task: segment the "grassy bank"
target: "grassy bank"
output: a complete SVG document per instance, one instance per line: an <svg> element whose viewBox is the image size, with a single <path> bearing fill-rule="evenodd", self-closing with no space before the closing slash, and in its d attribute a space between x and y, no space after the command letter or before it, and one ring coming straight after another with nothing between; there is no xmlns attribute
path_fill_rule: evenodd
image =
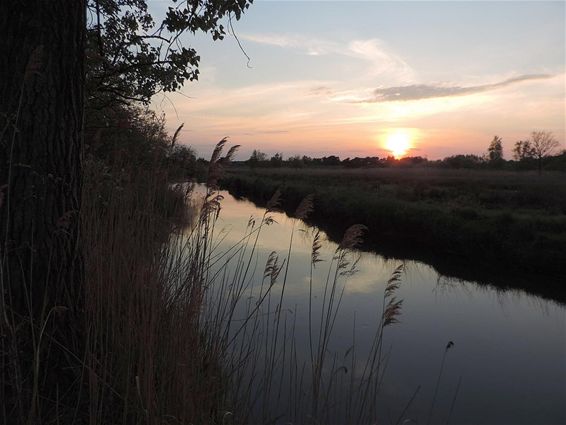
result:
<svg viewBox="0 0 566 425"><path fill-rule="evenodd" d="M327 169L272 169L252 170L242 167L232 167L222 181L223 186L235 194L245 196L260 203L266 201L278 187L282 192L283 206L291 207L307 194L315 194L315 209L312 215L313 222L323 227L331 236L338 235L348 226L355 223L365 223L369 229L366 239L366 246L393 257L420 259L433 265L442 273L457 277L493 283L503 286L521 287L536 293L564 301L564 277L566 273L566 178L563 173L548 173L541 176L528 173L462 170L414 169L374 169L346 170L339 168Z"/></svg>
<svg viewBox="0 0 566 425"><path fill-rule="evenodd" d="M85 148L83 152L79 243L81 275L72 283L78 288L71 302L76 310L73 322L65 317L69 308L62 306L48 307L47 295L34 297L34 290L59 270L49 270L44 274L22 273L23 291L30 309L22 314L15 309L15 297L8 291L2 291L0 301L1 320L0 327L0 424L53 424L60 423L121 424L216 423L226 396L223 373L219 365L222 356L214 350L210 339L204 336L200 320L204 266L204 259L193 252L202 245L199 238L187 245L181 230L199 219L192 219L185 187L170 184L186 169L187 162L174 156L180 152L163 129L163 122L150 113L134 108L119 107L90 114L85 133ZM61 338L70 327L77 334L74 340ZM32 312L32 301L44 306L39 315ZM8 276L0 272L0 287L7 288ZM61 363L73 379L60 378ZM1 249L0 260L5 264L8 253ZM206 232L200 227L194 234L206 238ZM61 234L69 226L61 219ZM64 353L64 361L52 353ZM186 261L179 261L179 255L185 255Z"/></svg>
<svg viewBox="0 0 566 425"><path fill-rule="evenodd" d="M370 352L357 353L355 344L339 362L329 349L346 277L356 272L355 249L360 240L362 226L353 226L347 231L323 274L328 276L322 288L314 287L315 264L321 260L319 234L313 234L309 313L309 359L299 361L297 355L294 315L283 308L292 243L282 243L281 254L272 251L263 267L257 270L262 229L275 223L271 215L279 203L278 198L271 198L264 216L250 222L241 239L229 248L219 251L216 225L223 198L214 188L222 166L226 161L219 151L210 163L206 193L191 197L201 201L189 209L194 215L192 220L178 215L188 200L182 186L170 187L160 165L129 169L109 181L102 179L96 164L87 164L88 198L85 202L83 228L86 247L88 346L86 367L90 405L88 417L91 423L206 424L282 423L282 417L293 423L375 423L376 401L384 371L382 348L386 328L397 322L402 303L394 297L402 276L402 267L397 268L385 286L380 311L376 312L376 327ZM311 210L311 199L307 196L296 210L297 217L305 218ZM357 360L364 367L357 373L341 373L353 369Z"/></svg>
<svg viewBox="0 0 566 425"><path fill-rule="evenodd" d="M128 164L118 173L110 173L105 177L100 171L101 163L87 162L85 166L85 184L82 221L85 273L85 319L87 326L85 362L85 375L88 386L88 405L79 410L79 415L93 423L166 423L173 420L181 421L211 422L222 394L218 368L203 369L203 363L214 364L215 360L207 350L205 341L200 338L198 323L199 310L198 299L193 294L201 283L199 273L185 275L182 285L172 291L169 282L185 270L180 266L171 266L174 255L169 244L170 233L190 219L185 214L185 192L169 187L167 174L158 160L141 169Z"/></svg>

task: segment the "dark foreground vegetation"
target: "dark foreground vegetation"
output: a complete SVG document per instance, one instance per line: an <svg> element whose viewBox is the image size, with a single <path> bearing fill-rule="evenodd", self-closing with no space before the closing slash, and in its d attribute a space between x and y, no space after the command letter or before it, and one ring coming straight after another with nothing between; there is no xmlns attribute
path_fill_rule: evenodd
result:
<svg viewBox="0 0 566 425"><path fill-rule="evenodd" d="M442 274L504 286L517 287L562 301L566 300L566 187L566 176L562 173L511 172L483 170L450 170L430 168L395 168L350 170L340 167L253 169L234 166L222 181L222 185L234 194L262 203L277 189L281 190L284 206L292 206L310 192L315 195L312 221L335 236L352 223L367 224L366 246L393 257L419 259L434 265Z"/></svg>
<svg viewBox="0 0 566 425"><path fill-rule="evenodd" d="M0 2L0 217L0 424L64 424L215 423L219 414L218 399L225 395L217 355L199 328L203 256L189 255L193 262L178 264L170 247L170 232L186 222L186 193L170 183L184 178L196 162L191 150L180 146L163 131L163 121L145 108L156 93L175 91L186 81L197 79L200 58L194 49L184 47L177 41L182 33L207 32L214 40L224 38L223 20L240 18L251 2L190 1L170 8L155 22L144 0L64 0L55 2L33 1Z"/></svg>
<svg viewBox="0 0 566 425"><path fill-rule="evenodd" d="M171 185L173 181L184 179L194 172L195 158L189 149L176 147L175 140L164 132L163 120L143 108L115 104L103 109L90 111L85 127L85 143L83 156L80 225L81 266L84 271L82 300L71 300L75 306L82 302L76 323L65 322L66 306L45 308L36 316L16 316L10 296L4 298L5 319L2 352L3 370L1 423L91 423L95 424L130 423L169 423L161 420L214 423L226 394L219 365L220 354L211 349L211 340L202 336L199 324L203 263L193 252L183 251L188 257L187 264L175 262L179 252L173 250L179 230L192 224L194 210L189 207L187 187ZM78 331L76 347L63 346L57 328L60 324ZM57 368L69 363L77 365L71 377L62 375ZM71 359L57 357L57 347ZM24 294L31 300L33 290ZM44 306L48 300L37 299Z"/></svg>

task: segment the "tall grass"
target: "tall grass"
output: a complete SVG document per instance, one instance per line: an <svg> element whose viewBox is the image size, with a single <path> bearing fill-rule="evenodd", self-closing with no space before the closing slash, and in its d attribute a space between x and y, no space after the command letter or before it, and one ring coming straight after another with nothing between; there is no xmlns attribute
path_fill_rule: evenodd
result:
<svg viewBox="0 0 566 425"><path fill-rule="evenodd" d="M41 401L41 387L59 383L37 381L32 391L35 396L20 399L21 418L30 417L28 423L149 424L304 423L374 423L378 416L376 401L384 366L382 348L385 328L396 321L402 304L393 297L402 271L398 268L384 290L381 312L376 302L376 331L370 352L361 354L356 348L354 329L352 347L341 357L330 348L347 278L357 271L357 248L365 228L359 225L350 227L331 257L321 264L321 233L313 231L308 306L309 348L305 351L297 334L296 314L290 314L285 295L293 260L292 250L295 226L281 247L281 253L272 252L261 265L259 246L265 227L276 225L274 213L279 210L280 194L276 192L261 217L250 218L247 229L237 242L226 248L218 224L223 198L217 187L218 178L237 146L221 156L227 140L220 141L211 158L205 194L198 195L190 184L171 185L163 155L158 150L140 167L121 154L111 165L88 155L84 162L83 203L81 213L81 242L84 261L84 350L79 360L82 384L74 406L64 405L59 399ZM312 197L306 197L294 213L298 219L305 219L312 209ZM314 275L323 272L323 286L315 285ZM38 414L34 408L40 404L51 408ZM39 357L33 367L49 367ZM18 376L14 376L15 386L24 384ZM5 406L2 413L13 412L12 406Z"/></svg>
<svg viewBox="0 0 566 425"><path fill-rule="evenodd" d="M88 415L90 423L184 423L188 421L207 422L216 408L216 399L221 387L220 371L204 348L198 325L200 310L199 288L204 284L201 269L183 270L178 266L172 266L173 253L168 234L190 217L179 217L178 211L185 211L186 193L180 188L168 187L167 174L157 156L155 161L142 169L136 169L133 164L125 164L120 174L105 174L102 164L93 160L85 162L84 200L82 214L82 236L85 264L85 311L87 322L87 350L84 361L87 375L89 400Z"/></svg>
<svg viewBox="0 0 566 425"><path fill-rule="evenodd" d="M292 250L294 234L297 230L292 226L288 244L282 241L282 253L271 252L265 259L265 266L261 266L258 244L266 227L276 225L274 213L280 204L280 192L275 192L261 217L250 218L246 231L239 241L226 249L219 250L223 238L214 234L223 198L216 190L216 167L224 162L213 157L211 173L198 221L176 243L178 252L199 252L203 270L202 303L200 330L208 347L207 351L216 355L225 378L224 418L237 423L373 423L377 418L376 400L380 387L384 365L382 351L385 328L396 322L402 303L394 298L402 270L400 266L386 285L381 306L376 303L376 331L371 349L366 353L357 353L355 342L342 359L332 352L330 346L347 278L357 271L357 247L361 241L364 226L356 225L349 228L322 271L325 276L322 287L313 287L313 275L320 266L320 232L312 232L311 267L308 304L309 330L309 346L306 357L296 333L297 306L292 313L285 299L286 287L290 284L288 271L292 264ZM304 220L313 207L312 197L308 196L297 206L294 216ZM187 261L192 257L182 254L178 258Z"/></svg>

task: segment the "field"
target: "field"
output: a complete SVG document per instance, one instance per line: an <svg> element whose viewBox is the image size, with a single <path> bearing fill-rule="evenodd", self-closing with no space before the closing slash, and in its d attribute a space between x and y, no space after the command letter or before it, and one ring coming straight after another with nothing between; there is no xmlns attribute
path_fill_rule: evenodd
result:
<svg viewBox="0 0 566 425"><path fill-rule="evenodd" d="M536 173L477 170L449 170L429 168L344 169L336 167L297 169L286 168L253 170L242 166L232 166L221 183L235 195L245 196L259 203L265 202L278 189L282 191L283 207L287 212L292 211L303 197L310 193L315 195L314 223L324 228L330 236L340 235L344 228L355 223L365 224L368 228L365 236L366 246L388 256L423 260L436 267L439 272L456 277L522 288L555 298L563 299L563 277L566 272L566 175L562 173L546 173L539 177Z"/></svg>

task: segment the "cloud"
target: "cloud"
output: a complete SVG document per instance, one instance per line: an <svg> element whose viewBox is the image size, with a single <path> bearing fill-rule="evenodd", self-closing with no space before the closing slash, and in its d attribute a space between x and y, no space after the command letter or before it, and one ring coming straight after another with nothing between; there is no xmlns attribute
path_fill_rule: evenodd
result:
<svg viewBox="0 0 566 425"><path fill-rule="evenodd" d="M263 135L282 134L286 134L290 132L287 130L263 130L259 131L254 131L244 132L240 134L247 136Z"/></svg>
<svg viewBox="0 0 566 425"><path fill-rule="evenodd" d="M373 103L397 101L404 101L428 99L433 98L459 96L467 95L489 91L505 87L526 81L535 80L548 79L553 77L553 75L543 74L534 74L530 75L524 75L491 84L487 84L471 86L454 86L434 85L418 84L393 87L379 88L374 90L371 97L363 99L353 100L352 103Z"/></svg>
<svg viewBox="0 0 566 425"><path fill-rule="evenodd" d="M330 96L334 95L334 90L327 86L319 85L321 86L316 86L309 89L308 92L309 95L318 96Z"/></svg>
<svg viewBox="0 0 566 425"><path fill-rule="evenodd" d="M380 75L395 75L398 80L406 82L414 80L415 73L408 63L395 53L381 40L373 38L365 40L355 40L349 43L346 55L368 61L372 64L369 69L369 77Z"/></svg>
<svg viewBox="0 0 566 425"><path fill-rule="evenodd" d="M240 39L260 44L296 50L312 56L339 55L364 61L369 63L366 69L365 78L371 78L378 76L387 76L401 82L413 81L415 73L409 65L399 56L388 47L384 41L375 38L359 40L353 40L347 43L342 43L334 41L300 35L278 34L241 34Z"/></svg>
<svg viewBox="0 0 566 425"><path fill-rule="evenodd" d="M256 43L284 48L291 48L303 51L310 55L315 56L324 55L335 52L341 49L339 44L334 42L315 38L298 35L280 34L239 34L240 39Z"/></svg>

